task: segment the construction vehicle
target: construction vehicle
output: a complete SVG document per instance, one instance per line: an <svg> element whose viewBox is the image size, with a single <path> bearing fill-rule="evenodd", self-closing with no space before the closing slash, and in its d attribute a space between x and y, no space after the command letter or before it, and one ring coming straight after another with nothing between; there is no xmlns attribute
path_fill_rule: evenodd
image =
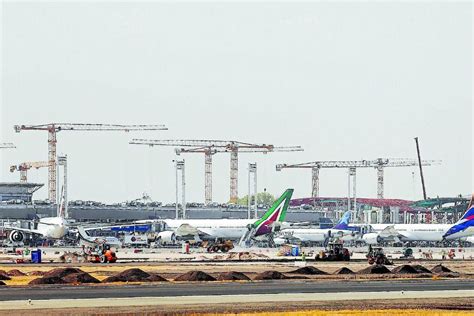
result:
<svg viewBox="0 0 474 316"><path fill-rule="evenodd" d="M206 248L209 253L221 252L225 253L234 248L233 242L230 240L226 240L224 241L218 241L214 243L210 243L209 241L205 241L201 243L201 247Z"/></svg>
<svg viewBox="0 0 474 316"><path fill-rule="evenodd" d="M114 263L118 260L117 259L115 252L111 250L111 248L109 244L103 243L99 243L101 244L97 244L95 248L90 247L86 250L85 251L86 261L93 263Z"/></svg>
<svg viewBox="0 0 474 316"><path fill-rule="evenodd" d="M388 259L383 250L383 248L379 247L373 247L369 244L369 250L366 256L367 260L368 258L368 263L371 265L375 263L377 265L383 264L384 265L392 265L393 263Z"/></svg>
<svg viewBox="0 0 474 316"><path fill-rule="evenodd" d="M348 249L343 246L343 242L341 241L336 241L334 242L329 242L327 245L326 249L321 251L315 256L315 260L326 261L350 261L351 254L350 253Z"/></svg>

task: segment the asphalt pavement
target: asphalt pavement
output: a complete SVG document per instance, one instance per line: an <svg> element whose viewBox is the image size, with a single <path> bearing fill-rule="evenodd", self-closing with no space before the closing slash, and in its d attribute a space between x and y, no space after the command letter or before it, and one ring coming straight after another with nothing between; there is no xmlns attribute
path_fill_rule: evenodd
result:
<svg viewBox="0 0 474 316"><path fill-rule="evenodd" d="M154 297L189 296L207 295L205 296L222 295L277 294L304 293L341 293L407 291L441 291L474 290L474 280L461 280L457 279L439 280L424 279L422 280L413 280L329 281L317 281L281 280L241 283L235 282L165 283L144 284L140 285L86 286L68 286L60 285L13 287L0 287L0 301L25 300L25 299L38 300L67 299Z"/></svg>

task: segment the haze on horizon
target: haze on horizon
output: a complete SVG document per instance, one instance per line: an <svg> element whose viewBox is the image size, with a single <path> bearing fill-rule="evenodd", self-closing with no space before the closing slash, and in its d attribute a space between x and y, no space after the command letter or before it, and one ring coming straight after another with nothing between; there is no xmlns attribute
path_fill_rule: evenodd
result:
<svg viewBox="0 0 474 316"><path fill-rule="evenodd" d="M15 142L17 150L0 150L0 181L18 181L20 175L7 172L10 165L47 159L47 132L13 132L13 125L58 122L139 124L167 124L168 131L131 133L83 132L59 132L58 153L67 153L69 160L69 199L119 202L138 198L146 191L154 200L167 202L175 200L174 149L169 147L132 146L127 143L133 138L168 139L227 139L278 145L301 145L306 151L297 153L243 154L239 156L239 196L247 194L247 163L258 162L258 191L265 189L276 196L289 187L295 188L295 197L308 197L311 192L311 172L307 170L274 171L276 163L296 163L319 160L354 160L384 157L416 158L414 137L419 136L423 159L440 159L443 165L424 168L429 196L453 196L473 192L472 29L472 3L390 2L242 3L94 2L3 2L2 7L2 75L0 117L0 142ZM385 198L422 199L418 170L414 168L385 168ZM204 157L200 153L179 156L186 159L187 201L202 201L204 197ZM229 154L214 155L213 183L214 201L226 202L229 197ZM321 170L320 196L345 196L347 192L347 170ZM359 197L376 197L376 170L358 169L357 192ZM29 181L47 183L47 169L29 171ZM40 199L48 197L46 185L34 197Z"/></svg>

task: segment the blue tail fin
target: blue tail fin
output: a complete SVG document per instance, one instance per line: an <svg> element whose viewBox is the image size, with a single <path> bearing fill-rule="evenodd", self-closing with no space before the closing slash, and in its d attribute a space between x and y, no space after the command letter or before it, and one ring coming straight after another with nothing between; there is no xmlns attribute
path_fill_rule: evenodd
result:
<svg viewBox="0 0 474 316"><path fill-rule="evenodd" d="M351 215L351 211L346 211L348 212L345 212L339 221L333 228L334 229L343 229L343 230L348 228L349 223Z"/></svg>

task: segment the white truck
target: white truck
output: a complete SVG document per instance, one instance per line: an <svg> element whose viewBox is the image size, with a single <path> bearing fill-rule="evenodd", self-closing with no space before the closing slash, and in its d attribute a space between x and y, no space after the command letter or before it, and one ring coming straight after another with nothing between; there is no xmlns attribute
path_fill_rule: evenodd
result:
<svg viewBox="0 0 474 316"><path fill-rule="evenodd" d="M149 247L148 239L147 235L126 235L124 236L123 247L126 248L142 248Z"/></svg>

